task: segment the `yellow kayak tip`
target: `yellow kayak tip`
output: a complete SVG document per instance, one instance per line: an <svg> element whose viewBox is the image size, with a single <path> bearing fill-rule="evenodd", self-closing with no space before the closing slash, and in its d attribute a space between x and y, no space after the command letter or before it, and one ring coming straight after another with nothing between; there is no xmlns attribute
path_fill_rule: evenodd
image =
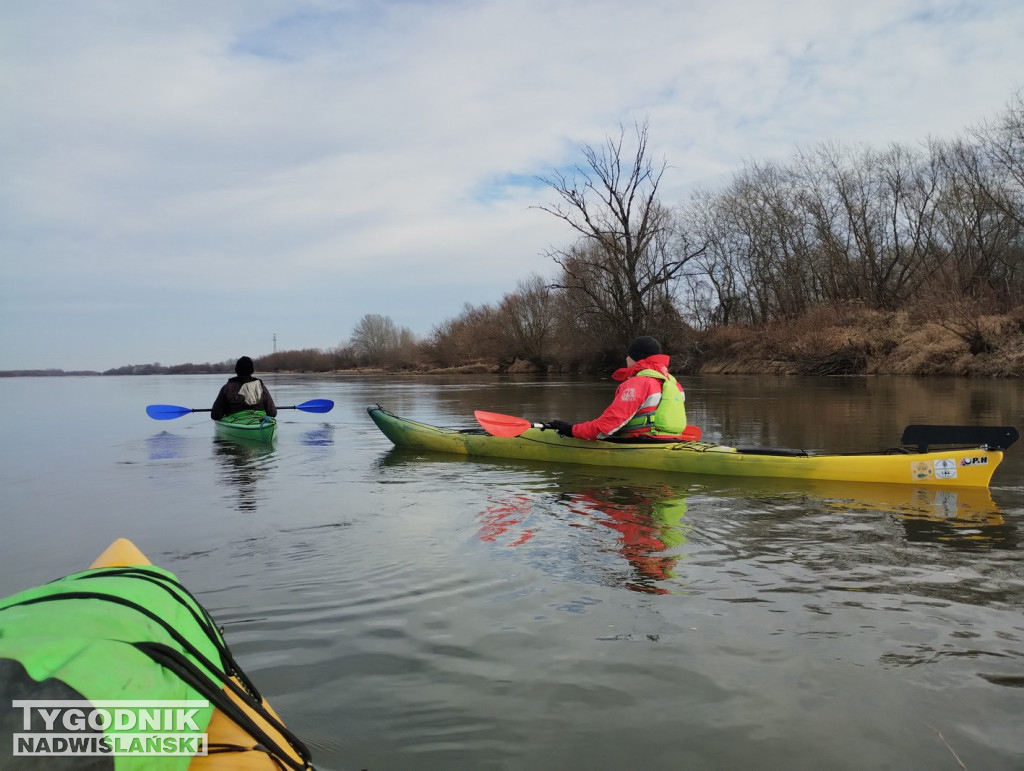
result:
<svg viewBox="0 0 1024 771"><path fill-rule="evenodd" d="M118 538L103 551L90 566L90 569L94 569L110 567L124 567L153 565L150 561L132 541L124 537Z"/></svg>

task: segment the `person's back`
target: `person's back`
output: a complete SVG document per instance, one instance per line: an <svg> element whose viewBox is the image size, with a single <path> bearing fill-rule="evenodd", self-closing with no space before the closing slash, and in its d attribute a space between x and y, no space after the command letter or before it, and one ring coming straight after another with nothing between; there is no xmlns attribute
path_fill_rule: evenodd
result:
<svg viewBox="0 0 1024 771"><path fill-rule="evenodd" d="M235 368L236 376L228 380L220 390L211 409L211 418L218 421L227 415L249 410L261 411L272 417L277 415L277 408L269 391L260 379L253 377L254 365L250 357L244 356L237 361Z"/></svg>
<svg viewBox="0 0 1024 771"><path fill-rule="evenodd" d="M547 425L563 435L590 440L617 438L667 440L679 440L686 428L685 395L681 386L668 372L669 357L661 352L660 344L652 337L644 336L635 339L629 346L626 360L627 366L614 372L613 379L620 381L612 404L596 419L582 423L570 424L564 421L551 421Z"/></svg>

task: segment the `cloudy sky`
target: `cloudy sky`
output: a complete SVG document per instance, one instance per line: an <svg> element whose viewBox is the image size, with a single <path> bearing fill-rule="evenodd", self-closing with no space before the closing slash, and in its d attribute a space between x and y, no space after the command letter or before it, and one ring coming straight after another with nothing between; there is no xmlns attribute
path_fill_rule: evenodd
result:
<svg viewBox="0 0 1024 771"><path fill-rule="evenodd" d="M547 249L573 241L567 226L536 208L555 199L536 178L578 162L581 144L598 145L635 121L648 120L651 155L670 164L662 185L664 203L681 203L697 187L715 189L746 161L782 158L825 140L876 145L949 137L998 114L1024 82L1024 2L1012 0L220 0L0 0L0 368L102 369L128 364L220 361L280 349L337 347L366 313L383 314L422 337L468 304L494 303L532 273L555 275Z"/></svg>

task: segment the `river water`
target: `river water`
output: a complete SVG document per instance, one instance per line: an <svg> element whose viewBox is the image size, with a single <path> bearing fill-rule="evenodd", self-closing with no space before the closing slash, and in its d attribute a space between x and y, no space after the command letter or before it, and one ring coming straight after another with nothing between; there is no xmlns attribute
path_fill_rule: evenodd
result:
<svg viewBox="0 0 1024 771"><path fill-rule="evenodd" d="M684 476L519 462L488 462L395 450L368 418L365 408L378 403L396 414L445 426L470 427L474 408L544 420L594 417L612 397L611 381L477 377L266 376L280 406L325 397L338 403L329 415L282 411L278 439L270 449L220 442L203 413L159 423L145 416L147 403L208 407L224 378L205 376L0 379L7 416L0 476L0 597L83 568L117 536L129 537L157 564L175 572L223 626L237 659L294 731L309 744L319 769L736 769L1020 769L1024 759L1024 444L1011 448L989 491L928 491ZM710 438L730 443L856 452L896 446L905 423L1024 425L1024 390L1020 382L890 378L824 379L722 376L685 379L689 417Z"/></svg>

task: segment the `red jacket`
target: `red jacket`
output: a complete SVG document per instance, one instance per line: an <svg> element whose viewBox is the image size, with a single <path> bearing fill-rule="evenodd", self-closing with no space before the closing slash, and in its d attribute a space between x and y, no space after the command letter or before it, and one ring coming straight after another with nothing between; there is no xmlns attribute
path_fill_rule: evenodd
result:
<svg viewBox="0 0 1024 771"><path fill-rule="evenodd" d="M662 381L652 377L634 375L641 370L648 369L666 372L670 361L669 356L662 354L655 354L635 363L633 367L618 369L612 376L614 380L622 381L618 387L613 401L597 419L575 424L573 428L573 436L582 439L593 440L605 438L614 434L631 419L648 397L662 391Z"/></svg>

